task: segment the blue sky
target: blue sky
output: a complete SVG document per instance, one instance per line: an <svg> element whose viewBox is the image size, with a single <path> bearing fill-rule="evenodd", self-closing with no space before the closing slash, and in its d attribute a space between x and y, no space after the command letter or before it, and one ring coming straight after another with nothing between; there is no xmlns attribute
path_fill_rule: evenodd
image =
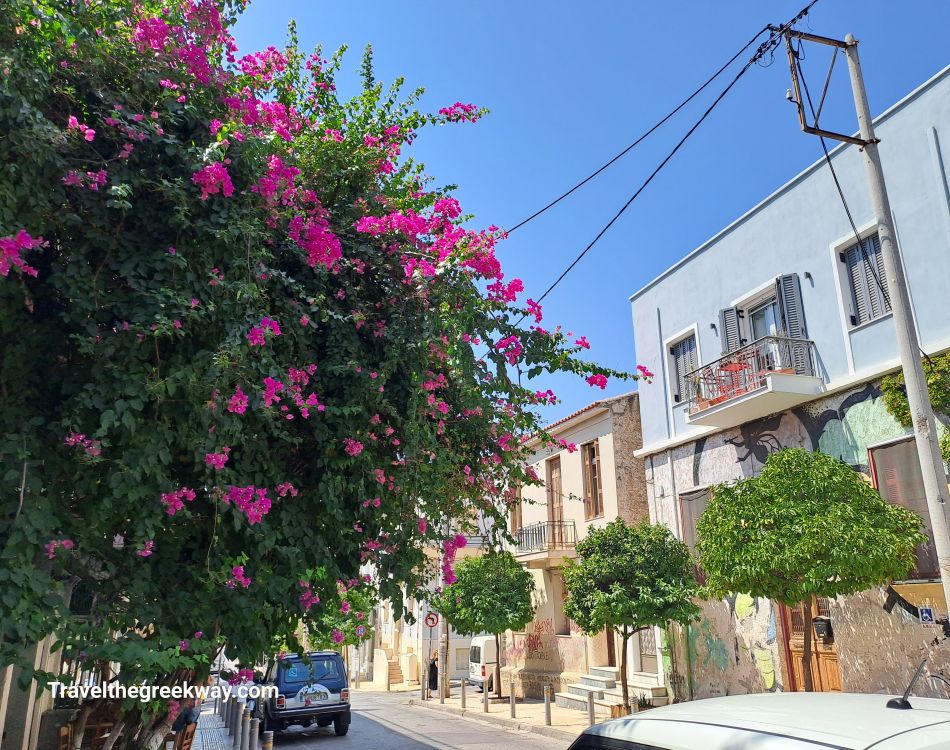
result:
<svg viewBox="0 0 950 750"><path fill-rule="evenodd" d="M408 87L425 86L424 106L433 110L460 100L488 107L492 113L479 122L425 131L411 148L439 185L456 183L459 200L478 226L513 226L614 155L685 97L767 23L780 23L797 14L806 0L742 0L651 3L628 0L435 2L431 0L329 2L323 0L254 0L235 30L242 53L284 42L287 20L296 18L302 47L351 48L339 84L344 93L355 92L361 49L370 42L374 48L377 77L385 81L405 75ZM591 340L591 358L617 369L633 370L636 363L628 296L819 157L819 140L800 132L793 107L784 99L790 76L783 49L770 67L753 67L665 169L578 266L544 302L544 327L562 326ZM695 103L613 167L549 212L513 234L498 250L507 278L523 278L527 296L538 296L617 211L739 69L737 64ZM840 39L850 31L858 40L872 111L876 115L950 63L944 34L950 23L950 3L927 0L820 0L800 28ZM563 401L544 416L554 420L601 397L630 390L630 383L614 382L603 392L574 377L538 379L540 389L553 388ZM822 119L827 128L856 131L845 65L840 60ZM812 89L820 89L827 65L825 50L816 48L803 63Z"/></svg>

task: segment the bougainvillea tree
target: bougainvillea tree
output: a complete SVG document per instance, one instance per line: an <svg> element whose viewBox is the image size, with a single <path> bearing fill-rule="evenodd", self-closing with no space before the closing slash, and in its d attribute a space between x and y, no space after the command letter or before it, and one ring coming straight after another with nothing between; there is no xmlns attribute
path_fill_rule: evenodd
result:
<svg viewBox="0 0 950 750"><path fill-rule="evenodd" d="M508 488L527 481L520 438L539 429L536 407L554 396L531 389L528 377L551 371L572 371L600 388L616 373L577 359L587 342L542 328L542 311L501 268L494 251L505 234L496 228L472 229L452 195L432 186L405 152L423 127L476 120L484 111L458 102L429 115L416 110L417 96L375 81L368 51L355 97L340 97L334 79L343 58L301 53L295 42L240 57L229 33L239 5L221 0L11 0L0 7L0 552L0 662L15 660L21 646L58 632L68 657L88 667L118 661L123 679L171 681L206 671L214 650L226 639L229 656L250 663L293 634L302 619L312 630L341 605L340 593L371 570L383 598L415 594L425 573L425 550L478 518L502 520ZM133 715L141 744L160 734L157 705ZM78 625L69 617L67 591L83 591L87 617Z"/></svg>

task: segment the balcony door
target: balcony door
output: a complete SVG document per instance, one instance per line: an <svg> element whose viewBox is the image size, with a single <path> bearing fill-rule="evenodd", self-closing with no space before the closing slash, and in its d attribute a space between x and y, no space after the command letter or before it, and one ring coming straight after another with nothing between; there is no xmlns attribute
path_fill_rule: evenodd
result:
<svg viewBox="0 0 950 750"><path fill-rule="evenodd" d="M776 296L770 298L753 308L749 314L752 342L767 336L778 336L781 329L780 313Z"/></svg>
<svg viewBox="0 0 950 750"><path fill-rule="evenodd" d="M560 457L556 457L549 460L546 465L547 471L546 481L547 495L548 520L549 524L548 537L549 544L556 547L562 547L564 542L563 535L563 501Z"/></svg>

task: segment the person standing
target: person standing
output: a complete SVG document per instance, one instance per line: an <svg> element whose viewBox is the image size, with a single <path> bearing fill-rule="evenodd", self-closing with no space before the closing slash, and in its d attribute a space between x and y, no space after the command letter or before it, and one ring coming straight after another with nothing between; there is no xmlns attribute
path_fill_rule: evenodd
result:
<svg viewBox="0 0 950 750"><path fill-rule="evenodd" d="M431 699L433 692L438 690L438 651L434 650L429 661L428 670L428 684L429 696Z"/></svg>

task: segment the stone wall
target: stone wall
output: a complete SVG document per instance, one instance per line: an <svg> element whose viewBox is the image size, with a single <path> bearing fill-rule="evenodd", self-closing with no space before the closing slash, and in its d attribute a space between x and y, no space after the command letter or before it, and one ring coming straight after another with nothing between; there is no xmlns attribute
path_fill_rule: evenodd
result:
<svg viewBox="0 0 950 750"><path fill-rule="evenodd" d="M615 475L618 513L618 517L631 524L636 524L649 519L643 459L634 455L642 446L642 434L639 407L639 394L635 392L604 402L610 412L614 449Z"/></svg>

